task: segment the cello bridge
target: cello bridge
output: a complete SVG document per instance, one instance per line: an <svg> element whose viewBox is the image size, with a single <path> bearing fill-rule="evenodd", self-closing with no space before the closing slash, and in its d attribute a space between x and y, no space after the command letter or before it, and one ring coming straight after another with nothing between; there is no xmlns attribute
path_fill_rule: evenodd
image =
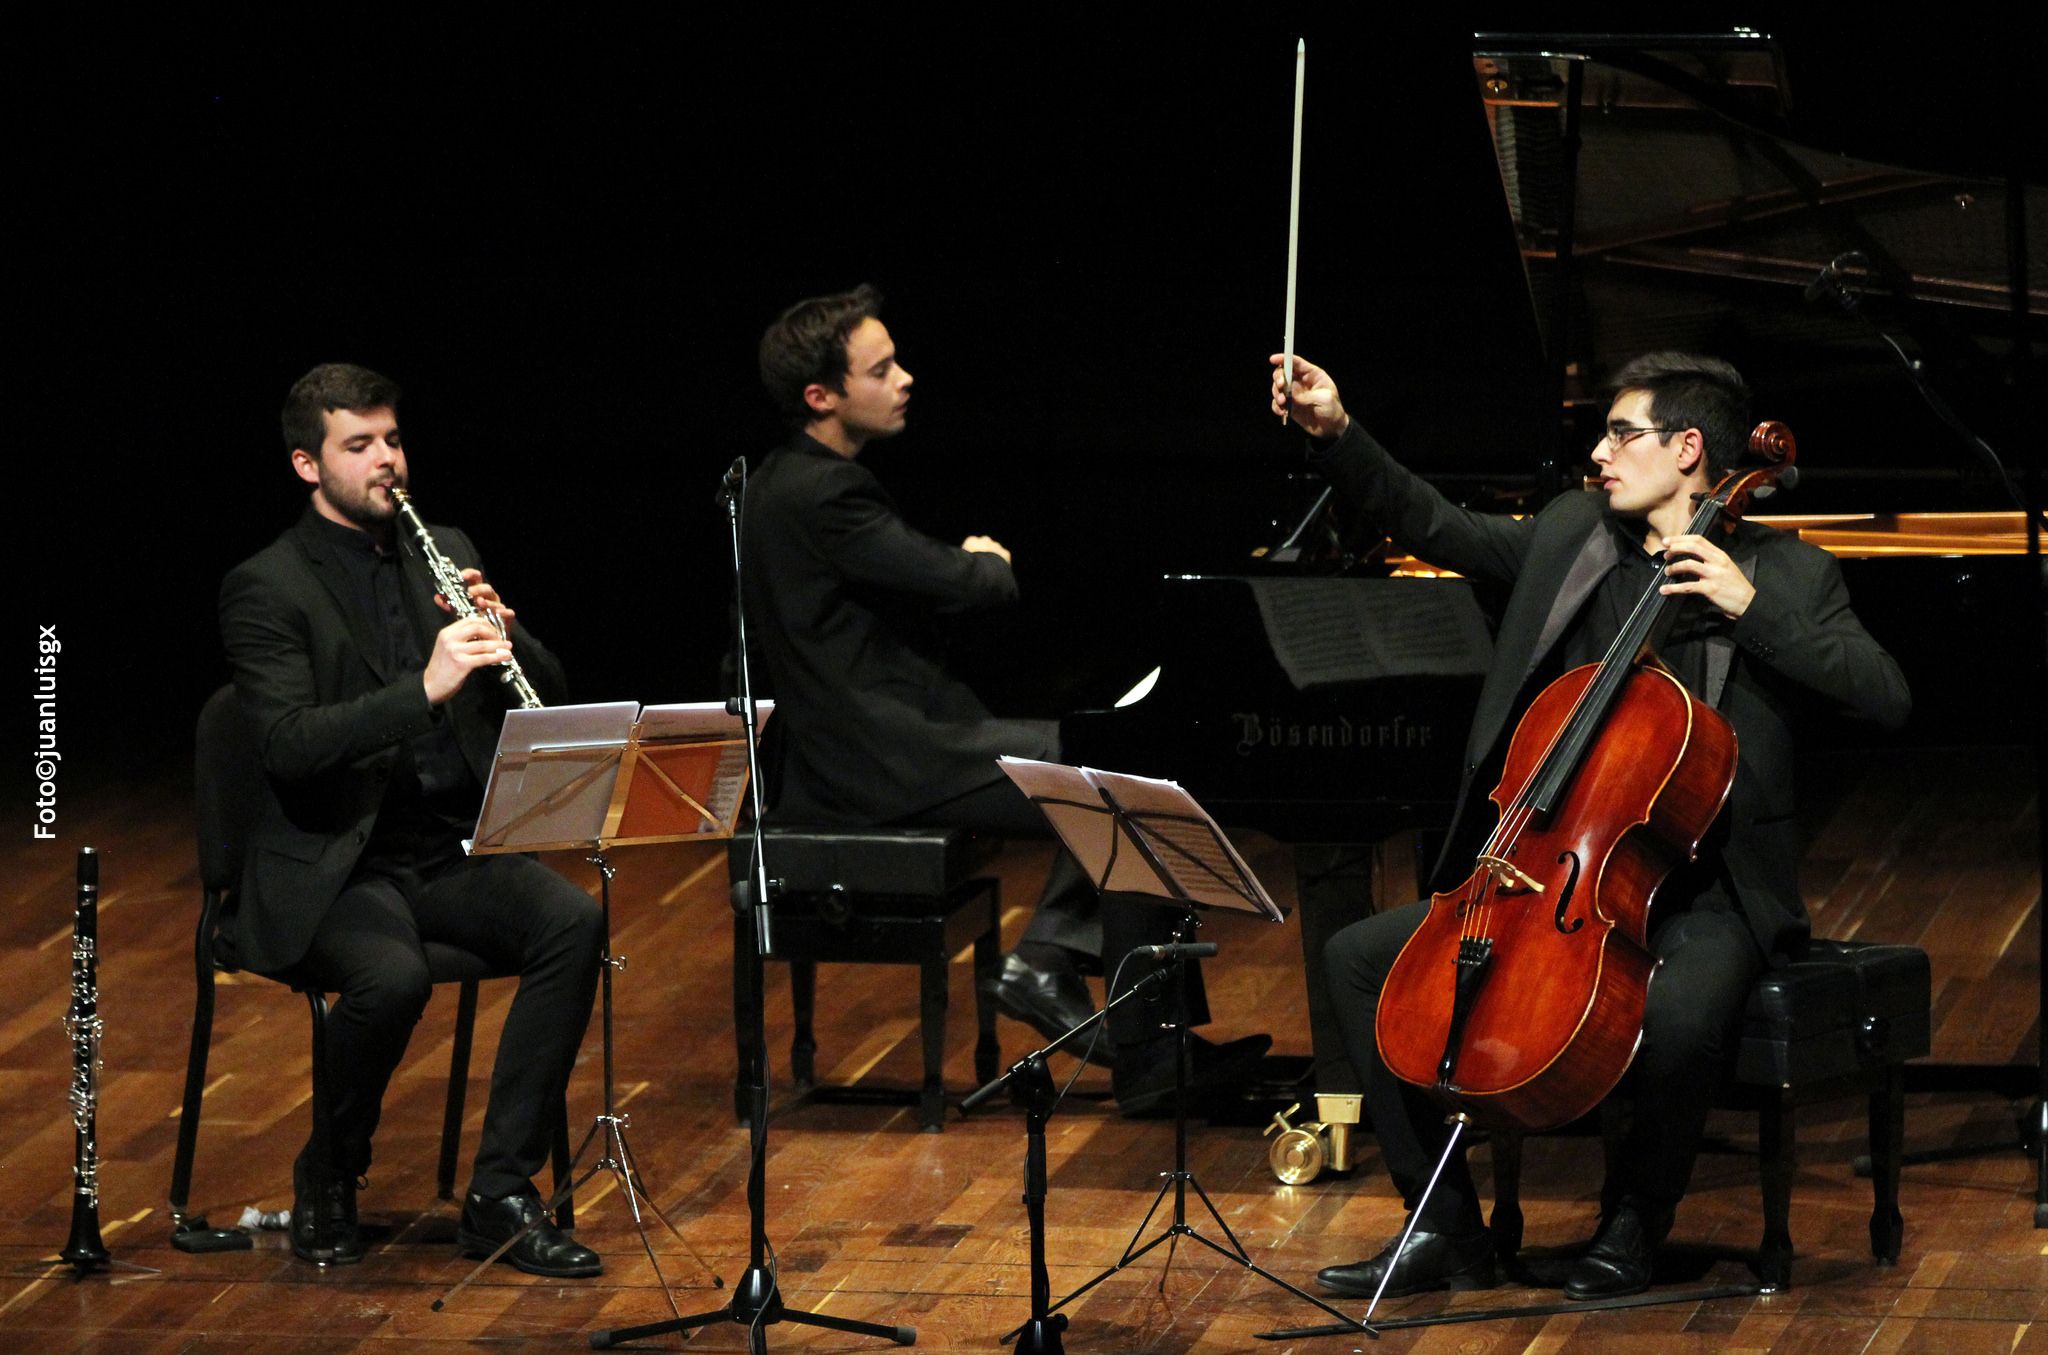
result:
<svg viewBox="0 0 2048 1355"><path fill-rule="evenodd" d="M1477 864L1489 873L1501 888L1518 887L1537 894L1545 893L1545 887L1506 859L1491 854L1481 853L1477 859Z"/></svg>

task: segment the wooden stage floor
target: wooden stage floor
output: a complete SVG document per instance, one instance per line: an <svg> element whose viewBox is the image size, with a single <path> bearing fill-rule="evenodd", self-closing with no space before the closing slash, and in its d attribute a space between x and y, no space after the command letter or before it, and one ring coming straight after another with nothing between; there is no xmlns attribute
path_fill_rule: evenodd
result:
<svg viewBox="0 0 2048 1355"><path fill-rule="evenodd" d="M433 1199L433 1168L451 1035L452 993L436 994L392 1088L362 1209L372 1242L364 1263L325 1272L292 1259L281 1232L261 1233L254 1251L191 1257L170 1248L165 1208L191 1008L190 937L198 898L187 785L170 776L65 801L57 844L15 842L2 851L10 894L0 975L0 1329L7 1350L155 1355L220 1348L318 1355L395 1350L583 1350L590 1331L661 1319L668 1310L618 1191L594 1181L579 1200L579 1235L607 1258L595 1282L544 1282L498 1266L439 1313L430 1305L471 1268L454 1249L455 1205ZM1388 1332L1374 1348L1391 1352L2048 1352L2048 1234L2031 1227L2032 1168L2014 1148L1906 1170L1904 1256L1897 1268L1876 1268L1868 1254L1869 1185L1852 1177L1864 1111L1853 1099L1806 1114L1793 1215L1795 1286L1782 1294ZM783 1105L773 1119L767 1219L785 1299L794 1306L917 1328L919 1349L996 1349L999 1335L1029 1315L1021 1114L1006 1107L925 1135L907 1107ZM1916 754L1880 775L1851 766L1838 775L1810 862L1810 898L1822 933L1920 942L1935 956L1936 1060L2004 1066L2034 1059L2039 911L2026 758L1977 752ZM618 1060L631 1140L655 1199L728 1283L746 1264L746 1135L731 1118L730 920L719 853L698 844L617 854ZM222 987L192 1206L228 1223L246 1206L288 1208L290 1162L305 1136L309 1058L303 1002L261 979ZM1203 1248L1183 1247L1167 1272L1163 1247L1080 1300L1064 1345L1075 1352L1350 1351L1361 1344L1342 1335L1268 1345L1254 1332L1320 1321L1317 1311ZM1401 1222L1368 1136L1350 1180L1277 1185L1258 1128L1195 1126L1190 1149L1195 1174L1258 1264L1305 1286L1317 1268L1369 1255ZM1172 1157L1171 1123L1122 1121L1092 1069L1051 1126L1050 1258L1056 1295L1115 1261L1136 1230ZM159 1273L76 1280L41 1263L65 1241L70 1215L69 1045L64 1036L74 849L89 842L104 853L102 1231L115 1256ZM1761 1234L1753 1118L1721 1114L1659 1271L1669 1287L1746 1282L1745 1252ZM868 970L828 968L819 977L821 1076L911 1085L918 1066L914 982ZM1296 930L1225 917L1204 934L1225 947L1209 972L1217 1035L1271 1030L1282 1053L1308 1048ZM1530 1141L1524 1188L1530 1246L1555 1251L1583 1240L1596 1214L1598 1144L1557 1135ZM2011 1138L2016 1102L1984 1092L1919 1092L1908 1098L1908 1146L1934 1148ZM685 1313L722 1306L701 1265L657 1226L652 1242ZM472 1151L509 984L485 985L464 1153ZM1557 1301L1556 1291L1510 1287L1483 1294L1417 1296L1387 1306L1389 1317ZM1049 858L1042 847L1005 856L1006 937L1015 939ZM969 971L955 964L948 1072L956 1088L972 1075ZM595 1021L570 1091L577 1135L600 1107L601 1059ZM893 1349L885 1343L777 1324L769 1349ZM780 1068L790 1032L786 981L771 967L769 1039ZM746 1350L745 1329L721 1323L688 1342L693 1350ZM1291 896L1286 853L1254 841L1254 865ZM1005 1024L1006 1053L1026 1049L1025 1030ZM561 869L592 884L589 867L564 858Z"/></svg>

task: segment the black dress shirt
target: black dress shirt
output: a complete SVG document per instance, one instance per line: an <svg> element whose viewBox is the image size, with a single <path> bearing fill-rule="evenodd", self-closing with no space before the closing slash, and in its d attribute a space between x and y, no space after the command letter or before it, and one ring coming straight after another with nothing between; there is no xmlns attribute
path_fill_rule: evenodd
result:
<svg viewBox="0 0 2048 1355"><path fill-rule="evenodd" d="M1666 557L1643 548L1643 523L1610 515L1604 527L1615 535L1619 556L1560 639L1551 662L1541 667L1525 692L1520 708L1524 710L1548 682L1580 665L1600 662L1650 588L1659 581ZM1679 595L1668 629L1654 650L1664 665L1698 699L1707 688L1708 638L1727 633L1733 624L1697 595ZM1657 892L1653 923L1685 909L1720 911L1735 908L1721 864L1720 846L1726 835L1726 824L1717 822L1703 844L1697 862L1677 866Z"/></svg>
<svg viewBox="0 0 2048 1355"><path fill-rule="evenodd" d="M431 728L401 744L365 855L365 863L416 864L423 856L444 851L453 838L463 836L474 823L482 791L465 762L444 708L437 708ZM342 565L346 606L371 622L370 630L379 638L384 663L392 670L423 672L432 641L409 595L398 545L382 546L370 534L315 516L314 527L333 547Z"/></svg>

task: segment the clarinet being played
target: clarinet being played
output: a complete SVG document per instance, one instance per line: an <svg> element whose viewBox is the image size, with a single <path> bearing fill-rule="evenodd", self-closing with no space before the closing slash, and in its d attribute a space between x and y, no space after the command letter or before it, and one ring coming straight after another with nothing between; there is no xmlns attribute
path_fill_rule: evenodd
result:
<svg viewBox="0 0 2048 1355"><path fill-rule="evenodd" d="M73 1076L69 1097L75 1131L74 1192L70 1236L59 1256L82 1273L105 1265L111 1257L101 1238L98 1213L96 1117L100 1044L103 1026L97 1011L97 931L98 855L92 847L81 848L77 868L77 895L72 956L72 994L64 1025L72 1046Z"/></svg>
<svg viewBox="0 0 2048 1355"><path fill-rule="evenodd" d="M424 555L438 591L458 618L469 619L482 615L504 638L505 626L496 612L482 612L474 605L458 567L438 547L411 501L408 491L394 484L389 489L390 496L413 534ZM515 657L506 659L501 667L500 680L510 684L522 709L540 708L543 704Z"/></svg>

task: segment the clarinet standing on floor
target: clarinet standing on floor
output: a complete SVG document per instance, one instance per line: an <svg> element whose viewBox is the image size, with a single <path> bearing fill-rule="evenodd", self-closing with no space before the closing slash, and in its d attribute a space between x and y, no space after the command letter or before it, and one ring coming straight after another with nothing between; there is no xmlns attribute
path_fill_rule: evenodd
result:
<svg viewBox="0 0 2048 1355"><path fill-rule="evenodd" d="M108 1263L111 1257L101 1238L98 1213L98 1161L96 1143L96 1113L102 1022L97 1011L97 947L98 853L87 846L79 851L72 959L72 997L64 1024L73 1049L73 1076L69 1097L75 1132L73 1213L69 1239L60 1253L61 1259L74 1267L81 1276Z"/></svg>

